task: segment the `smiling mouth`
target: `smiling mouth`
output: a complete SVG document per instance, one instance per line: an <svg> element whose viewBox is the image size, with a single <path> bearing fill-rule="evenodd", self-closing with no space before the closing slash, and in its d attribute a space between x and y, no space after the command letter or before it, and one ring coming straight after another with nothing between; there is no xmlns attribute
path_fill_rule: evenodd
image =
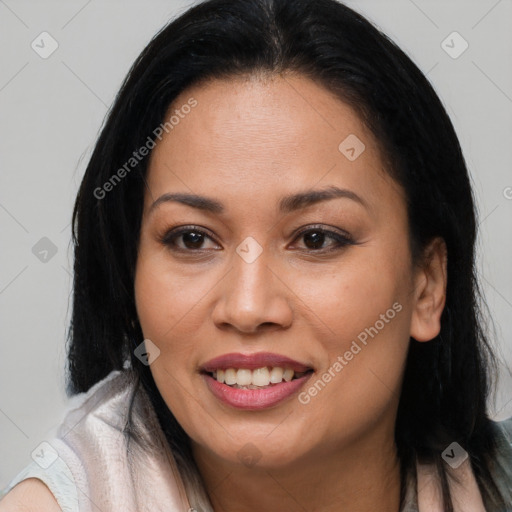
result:
<svg viewBox="0 0 512 512"><path fill-rule="evenodd" d="M244 389L249 390L266 389L275 386L284 382L290 382L313 372L313 368L302 372L297 372L290 368L277 367L263 367L252 370L244 368L232 368L220 369L203 372L208 375L220 383L235 389Z"/></svg>

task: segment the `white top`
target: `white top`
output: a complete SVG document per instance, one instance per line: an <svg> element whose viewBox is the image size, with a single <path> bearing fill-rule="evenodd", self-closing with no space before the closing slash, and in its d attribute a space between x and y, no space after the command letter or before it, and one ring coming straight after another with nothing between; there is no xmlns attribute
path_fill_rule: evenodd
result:
<svg viewBox="0 0 512 512"><path fill-rule="evenodd" d="M32 477L42 480L53 494L64 512L177 512L189 512L193 510L186 495L185 488L164 434L144 388L140 385L133 401L132 420L142 438L141 445L131 437L127 450L127 436L123 433L135 387L135 375L132 369L112 372L86 392L73 397L73 405L66 410L64 419L53 438L43 442L33 453L33 461L15 476L4 491L6 493L22 480ZM439 483L432 475L430 467L417 465L418 486L408 479L405 502L401 512L431 512L440 510ZM486 512L468 460L456 470L464 482L464 488L451 488L456 512ZM498 482L502 491L512 488L512 418L498 424L503 430L502 447L498 462L507 472L508 480ZM512 503L508 512L512 511Z"/></svg>
<svg viewBox="0 0 512 512"><path fill-rule="evenodd" d="M63 512L122 512L187 512L190 507L176 465L152 407L141 385L133 403L132 419L148 445L144 448L132 438L127 450L126 438L123 432L127 420L129 406L134 390L134 374L130 371L113 371L104 379L79 396L78 405L68 409L55 437L42 443L32 456L34 460L15 477L4 491L6 493L22 480L32 477L42 480L54 495Z"/></svg>

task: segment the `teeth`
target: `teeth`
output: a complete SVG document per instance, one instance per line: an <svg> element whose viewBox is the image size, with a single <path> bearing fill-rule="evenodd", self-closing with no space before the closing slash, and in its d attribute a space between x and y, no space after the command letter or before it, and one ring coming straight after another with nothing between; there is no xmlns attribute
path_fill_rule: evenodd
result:
<svg viewBox="0 0 512 512"><path fill-rule="evenodd" d="M289 382L295 377L301 377L306 372L300 373L295 373L293 369L288 368L276 367L271 368L263 367L254 370L229 368L227 369L220 369L213 372L213 377L219 382L232 386L253 389L259 387L268 387L269 385L282 383L282 381Z"/></svg>
<svg viewBox="0 0 512 512"><path fill-rule="evenodd" d="M236 384L243 386L249 385L253 383L252 380L253 380L252 373L250 370L246 369L238 369L237 373Z"/></svg>
<svg viewBox="0 0 512 512"><path fill-rule="evenodd" d="M231 368L225 370L225 375L224 380L227 385L231 385L236 384L237 380L237 373L235 369Z"/></svg>
<svg viewBox="0 0 512 512"><path fill-rule="evenodd" d="M287 382L291 381L293 377L294 373L294 371L290 369L286 369L284 372L283 377L283 379Z"/></svg>
<svg viewBox="0 0 512 512"><path fill-rule="evenodd" d="M258 386L266 386L270 384L270 373L267 367L262 367L264 368L255 369L252 373L252 384Z"/></svg>
<svg viewBox="0 0 512 512"><path fill-rule="evenodd" d="M276 383L280 383L282 380L284 371L283 368L276 367L272 369L270 373L270 382L276 384Z"/></svg>

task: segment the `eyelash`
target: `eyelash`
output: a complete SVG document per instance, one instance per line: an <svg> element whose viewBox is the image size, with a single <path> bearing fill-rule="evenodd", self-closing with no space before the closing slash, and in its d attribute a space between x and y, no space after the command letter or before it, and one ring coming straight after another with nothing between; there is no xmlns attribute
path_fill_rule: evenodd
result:
<svg viewBox="0 0 512 512"><path fill-rule="evenodd" d="M320 233L335 241L334 245L329 249L306 249L306 251L314 253L326 254L340 250L347 246L356 245L356 243L351 236L347 234L343 234L313 225L306 228L297 233L294 239L295 240L311 232ZM215 241L206 231L196 226L185 226L176 230L169 230L159 237L159 242L171 250L177 252L181 252L198 253L208 251L205 249L187 249L176 247L175 240L184 234L193 232L209 238Z"/></svg>

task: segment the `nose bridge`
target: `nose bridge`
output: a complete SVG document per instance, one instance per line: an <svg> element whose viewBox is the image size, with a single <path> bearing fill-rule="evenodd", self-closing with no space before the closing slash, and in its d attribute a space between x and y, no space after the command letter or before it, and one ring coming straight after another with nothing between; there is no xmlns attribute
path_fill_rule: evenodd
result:
<svg viewBox="0 0 512 512"><path fill-rule="evenodd" d="M233 258L234 281L233 286L238 289L234 290L240 299L247 300L248 304L254 302L254 306L263 299L270 286L271 274L269 267L269 255L268 250L264 251L262 247L249 240L243 242L237 247L236 254Z"/></svg>
<svg viewBox="0 0 512 512"><path fill-rule="evenodd" d="M236 253L233 254L232 269L223 289L222 296L216 306L214 314L214 321L218 324L229 324L241 331L252 332L260 325L269 323L287 326L291 320L291 311L288 303L284 285L280 285L274 274L270 252L262 247L255 239L248 237L236 248Z"/></svg>

